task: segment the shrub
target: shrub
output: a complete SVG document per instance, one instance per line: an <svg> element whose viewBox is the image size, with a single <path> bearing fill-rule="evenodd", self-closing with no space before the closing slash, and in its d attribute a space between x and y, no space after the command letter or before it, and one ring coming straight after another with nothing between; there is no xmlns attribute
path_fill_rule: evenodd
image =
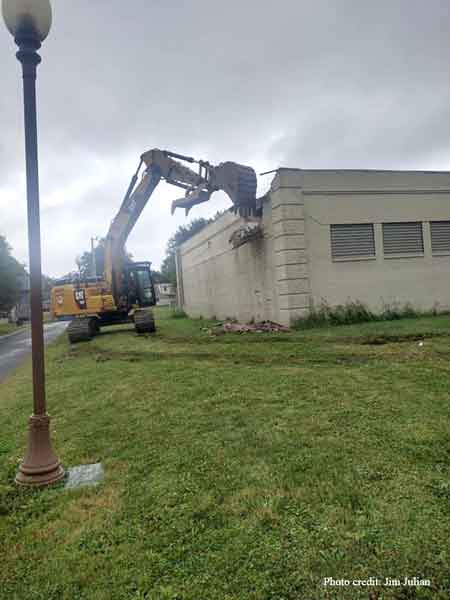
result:
<svg viewBox="0 0 450 600"><path fill-rule="evenodd" d="M373 321L385 321L406 318L414 318L426 314L437 314L437 308L433 309L430 313L420 313L414 309L410 303L402 305L398 303L388 304L384 304L381 313L374 313L361 301L355 300L331 307L326 301L322 301L319 307L312 307L308 316L299 319L294 323L293 328L300 329L333 325L343 325L361 323Z"/></svg>
<svg viewBox="0 0 450 600"><path fill-rule="evenodd" d="M380 316L382 320L394 320L402 318L411 318L418 317L419 313L415 310L410 303L406 303L406 304L402 306L398 303L394 303L390 305L384 304L383 309Z"/></svg>

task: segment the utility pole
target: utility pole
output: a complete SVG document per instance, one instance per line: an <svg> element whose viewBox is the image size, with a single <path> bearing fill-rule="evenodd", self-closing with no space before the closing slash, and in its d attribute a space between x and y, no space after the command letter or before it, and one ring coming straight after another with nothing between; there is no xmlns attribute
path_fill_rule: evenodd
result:
<svg viewBox="0 0 450 600"><path fill-rule="evenodd" d="M91 247L92 267L92 275L93 277L97 277L97 272L96 257L95 252L94 241L99 239L96 237L91 237Z"/></svg>

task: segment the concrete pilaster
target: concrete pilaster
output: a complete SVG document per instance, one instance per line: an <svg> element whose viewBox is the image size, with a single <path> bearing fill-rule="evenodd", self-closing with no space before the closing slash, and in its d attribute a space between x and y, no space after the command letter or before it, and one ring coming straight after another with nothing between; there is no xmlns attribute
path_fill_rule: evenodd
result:
<svg viewBox="0 0 450 600"><path fill-rule="evenodd" d="M305 316L309 313L310 301L310 284L306 249L303 194L301 189L283 188L281 187L271 192L272 216L272 225L274 245L276 284L279 312L279 320L282 324L291 325L299 318Z"/></svg>

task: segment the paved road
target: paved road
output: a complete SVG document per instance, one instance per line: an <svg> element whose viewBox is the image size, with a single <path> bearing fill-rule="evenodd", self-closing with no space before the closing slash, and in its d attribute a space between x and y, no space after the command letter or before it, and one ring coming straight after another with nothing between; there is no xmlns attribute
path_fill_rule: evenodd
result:
<svg viewBox="0 0 450 600"><path fill-rule="evenodd" d="M29 327L5 336L0 336L0 381L11 371L19 365L31 352L31 331ZM51 342L63 332L67 326L68 322L57 322L55 323L49 323L44 325L44 338L46 343Z"/></svg>

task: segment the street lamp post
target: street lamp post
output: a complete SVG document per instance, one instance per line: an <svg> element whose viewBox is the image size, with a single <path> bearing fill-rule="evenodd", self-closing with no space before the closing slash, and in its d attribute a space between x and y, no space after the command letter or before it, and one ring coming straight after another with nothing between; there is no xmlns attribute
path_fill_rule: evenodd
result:
<svg viewBox="0 0 450 600"><path fill-rule="evenodd" d="M2 11L6 26L13 36L19 49L16 55L22 66L23 78L25 136L29 254L31 301L32 355L33 391L33 413L30 418L27 451L16 475L16 483L36 487L48 485L61 480L64 476L64 471L51 446L49 426L49 417L46 412L43 322L42 311L40 223L36 109L36 93L35 86L37 65L42 61L37 52L50 30L52 14L49 0L2 0Z"/></svg>

